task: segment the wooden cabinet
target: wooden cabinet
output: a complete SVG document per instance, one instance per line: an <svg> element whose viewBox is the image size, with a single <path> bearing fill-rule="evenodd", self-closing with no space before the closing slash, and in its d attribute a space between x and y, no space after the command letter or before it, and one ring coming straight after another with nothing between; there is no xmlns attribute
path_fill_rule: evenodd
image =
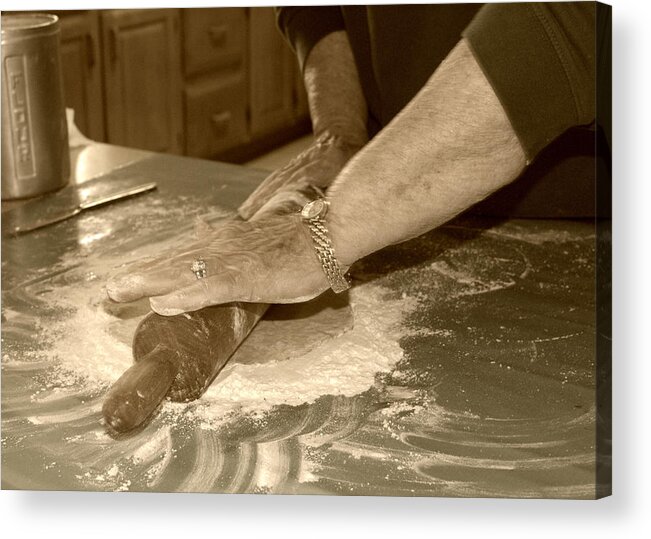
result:
<svg viewBox="0 0 651 539"><path fill-rule="evenodd" d="M252 10L250 16L250 28L251 34L249 58L251 75L250 84L250 128L253 136L263 135L291 122L294 116L295 97L294 93L296 61L276 28L273 8L258 8Z"/></svg>
<svg viewBox="0 0 651 539"><path fill-rule="evenodd" d="M82 132L92 139L130 147L208 158L235 160L247 159L309 129L307 100L295 57L278 32L272 8L237 8L216 8L105 10L60 12L62 31L62 60L66 105L75 109L76 121Z"/></svg>
<svg viewBox="0 0 651 539"><path fill-rule="evenodd" d="M182 9L185 88L184 92L186 149L188 155L231 159L236 155L248 157L273 145L281 137L304 132L308 126L307 100L295 57L277 30L272 8L205 8L207 9Z"/></svg>
<svg viewBox="0 0 651 539"><path fill-rule="evenodd" d="M246 55L248 40L247 8L227 8L189 9L182 11L185 86L184 93L185 114L186 154L199 157L211 157L227 150L244 145L249 141L247 118L247 91L248 85Z"/></svg>
<svg viewBox="0 0 651 539"><path fill-rule="evenodd" d="M245 68L244 63L248 40L247 13L247 8L197 8L182 10L184 51L184 74L189 77L215 72L215 70Z"/></svg>
<svg viewBox="0 0 651 539"><path fill-rule="evenodd" d="M111 143L160 152L181 153L183 145L182 120L182 106L180 80L180 54L181 48L178 10L168 9L143 9L139 10L110 10L101 13L102 21L104 59L105 63L106 117L108 139Z"/></svg>
<svg viewBox="0 0 651 539"><path fill-rule="evenodd" d="M102 62L100 46L99 19L98 12L88 11L68 15L61 17L61 60L65 99L66 106L75 110L75 121L81 132L92 139L100 141L105 141L105 132L102 85Z"/></svg>
<svg viewBox="0 0 651 539"><path fill-rule="evenodd" d="M246 118L246 85L242 74L235 73L191 83L186 87L185 94L186 120L186 154L199 157L210 157L224 151L246 143L249 139Z"/></svg>

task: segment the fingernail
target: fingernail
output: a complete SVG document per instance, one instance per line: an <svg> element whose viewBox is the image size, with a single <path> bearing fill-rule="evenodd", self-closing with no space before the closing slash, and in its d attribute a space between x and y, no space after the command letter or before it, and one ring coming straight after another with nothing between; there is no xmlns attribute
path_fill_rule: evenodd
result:
<svg viewBox="0 0 651 539"><path fill-rule="evenodd" d="M109 281L106 286L107 296L108 294L109 298L115 301L120 301L121 297L120 296L120 291L121 287L119 281Z"/></svg>
<svg viewBox="0 0 651 539"><path fill-rule="evenodd" d="M150 305L153 311L163 316L174 316L185 312L184 310L174 307L168 306L166 301L155 298L150 298Z"/></svg>
<svg viewBox="0 0 651 539"><path fill-rule="evenodd" d="M107 293L110 298L115 301L126 301L133 295L133 291L137 284L134 278L130 276L127 277L117 278L108 281L106 287Z"/></svg>

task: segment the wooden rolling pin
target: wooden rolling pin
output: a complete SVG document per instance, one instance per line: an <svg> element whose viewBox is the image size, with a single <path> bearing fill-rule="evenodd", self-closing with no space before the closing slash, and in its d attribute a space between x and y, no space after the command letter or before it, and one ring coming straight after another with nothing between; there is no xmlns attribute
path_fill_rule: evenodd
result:
<svg viewBox="0 0 651 539"><path fill-rule="evenodd" d="M106 424L118 432L127 432L139 426L150 417L165 397L178 402L188 402L201 396L266 311L269 305L259 304L231 303L169 317L151 313L142 320L135 333L133 343L133 354L135 362L114 384L105 398L102 410Z"/></svg>
<svg viewBox="0 0 651 539"><path fill-rule="evenodd" d="M141 321L135 332L132 349L135 362L111 387L105 399L102 410L104 421L110 428L119 433L129 432L147 421L166 397L178 402L188 402L201 396L269 307L265 304L231 303L169 317L151 312ZM268 213L284 213L295 211L322 193L306 185L303 189L282 193L271 200L255 215L254 220Z"/></svg>

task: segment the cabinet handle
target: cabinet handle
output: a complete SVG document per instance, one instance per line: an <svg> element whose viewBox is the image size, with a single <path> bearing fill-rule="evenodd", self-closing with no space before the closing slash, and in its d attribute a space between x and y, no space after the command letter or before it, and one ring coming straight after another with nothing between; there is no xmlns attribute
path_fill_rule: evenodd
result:
<svg viewBox="0 0 651 539"><path fill-rule="evenodd" d="M95 65L95 53L93 36L88 32L85 37L86 45L86 52L87 66L90 71Z"/></svg>
<svg viewBox="0 0 651 539"><path fill-rule="evenodd" d="M217 26L213 26L208 29L208 32L210 40L215 47L221 47L225 45L227 40L227 28L223 25L219 25Z"/></svg>
<svg viewBox="0 0 651 539"><path fill-rule="evenodd" d="M117 61L118 57L117 31L115 28L110 28L108 37L109 41L109 56L111 63L115 63Z"/></svg>
<svg viewBox="0 0 651 539"><path fill-rule="evenodd" d="M222 136L226 134L228 130L232 115L230 111L223 111L225 112L216 113L211 116L211 122L216 135L218 136Z"/></svg>

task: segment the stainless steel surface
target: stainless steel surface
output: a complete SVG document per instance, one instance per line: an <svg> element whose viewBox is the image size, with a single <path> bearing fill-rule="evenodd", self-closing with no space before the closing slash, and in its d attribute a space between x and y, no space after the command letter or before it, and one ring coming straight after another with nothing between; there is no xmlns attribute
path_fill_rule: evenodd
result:
<svg viewBox="0 0 651 539"><path fill-rule="evenodd" d="M54 14L2 14L2 17L2 200L32 197L58 189L67 184L70 174L70 165L60 58L60 32L58 18Z"/></svg>
<svg viewBox="0 0 651 539"><path fill-rule="evenodd" d="M143 182L143 178L113 178L105 179L100 177L85 183L81 186L70 185L55 193L44 195L3 213L3 235L25 233L45 227L73 217L86 210L148 192L156 188L156 182Z"/></svg>
<svg viewBox="0 0 651 539"><path fill-rule="evenodd" d="M103 344L84 338L86 318L51 301L54 294L76 294L81 307L108 321L106 330L127 335L148 310L136 304L111 317L105 313L100 284L119 261L159 244L162 238L192 230L194 216L235 209L264 176L244 168L169 156L153 156L129 163L112 174L145 175L160 186L154 194L97 210L33 233L2 241L3 370L2 375L2 488L107 490L251 492L343 494L593 498L597 492L597 465L607 466L596 445L595 368L595 223L560 221L495 221L460 219L418 239L386 249L354 267L352 295L366 285L381 285L387 293L375 306L378 318L388 306L417 297L417 308L403 321L407 330L395 343L405 355L389 372L379 373L366 389L354 395L337 395L337 386L304 404L274 406L258 414L235 409L214 428L201 422L202 401L163 409L144 430L123 439L108 438L99 418L107 387L84 383L85 361L70 376L58 376L67 363L47 355L53 338L66 338L71 346ZM265 317L270 324L290 324L307 316L294 306L273 306ZM273 367L241 356L232 358L233 375L255 367ZM52 335L48 330L63 323L76 335ZM97 349L87 362L99 365L109 350ZM281 346L290 332L277 335Z"/></svg>
<svg viewBox="0 0 651 539"><path fill-rule="evenodd" d="M96 143L72 148L70 154L71 170L70 185L80 185L99 176L103 175L120 168L150 157L155 154L147 151L117 146L101 143ZM14 200L3 200L1 205L4 212L28 203L31 199L18 199Z"/></svg>
<svg viewBox="0 0 651 539"><path fill-rule="evenodd" d="M71 183L78 184L82 184L92 179L147 158L152 157L154 154L148 151L100 143L90 145L72 148L70 153L71 165Z"/></svg>
<svg viewBox="0 0 651 539"><path fill-rule="evenodd" d="M88 199L82 202L79 207L80 211L89 209L121 200L123 199L150 191L156 188L157 185L154 181L149 183L145 183L134 187L108 194L103 197L95 199Z"/></svg>

